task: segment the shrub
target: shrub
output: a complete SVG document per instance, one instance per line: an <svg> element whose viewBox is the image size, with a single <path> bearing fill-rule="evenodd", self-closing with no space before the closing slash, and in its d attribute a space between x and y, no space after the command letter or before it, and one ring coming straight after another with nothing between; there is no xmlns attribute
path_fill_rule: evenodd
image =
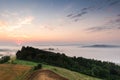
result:
<svg viewBox="0 0 120 80"><path fill-rule="evenodd" d="M0 63L4 63L10 60L10 56L5 56L0 59Z"/></svg>
<svg viewBox="0 0 120 80"><path fill-rule="evenodd" d="M42 66L43 65L39 64L33 68L35 69L33 70L37 70L42 68Z"/></svg>

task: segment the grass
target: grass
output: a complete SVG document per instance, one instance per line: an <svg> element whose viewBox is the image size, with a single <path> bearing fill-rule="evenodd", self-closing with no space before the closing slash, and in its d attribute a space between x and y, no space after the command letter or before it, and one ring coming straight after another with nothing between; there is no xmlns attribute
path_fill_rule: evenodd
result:
<svg viewBox="0 0 120 80"><path fill-rule="evenodd" d="M17 59L13 61L13 63L23 65L25 65L33 67L38 65L38 63L29 61L21 60L20 60Z"/></svg>
<svg viewBox="0 0 120 80"><path fill-rule="evenodd" d="M97 78L96 78L85 75L80 73L76 72L66 69L58 67L48 65L42 64L43 69L47 69L52 71L70 80L102 80ZM31 66L32 67L37 65L38 63L28 61L20 60L14 60L14 63L18 64L23 65Z"/></svg>
<svg viewBox="0 0 120 80"><path fill-rule="evenodd" d="M30 68L32 67L23 65L16 64L18 65L12 64L0 64L0 80L21 80L28 71L32 69Z"/></svg>
<svg viewBox="0 0 120 80"><path fill-rule="evenodd" d="M76 72L66 69L58 67L56 67L48 65L43 65L44 70L45 69L48 69L55 72L56 73L70 80L102 80L97 78L96 78L85 75L80 73Z"/></svg>

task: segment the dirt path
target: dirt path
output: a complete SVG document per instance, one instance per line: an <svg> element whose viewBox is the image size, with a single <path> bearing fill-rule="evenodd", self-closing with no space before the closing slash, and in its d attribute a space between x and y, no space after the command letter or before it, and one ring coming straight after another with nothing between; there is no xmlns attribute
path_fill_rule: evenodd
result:
<svg viewBox="0 0 120 80"><path fill-rule="evenodd" d="M69 80L65 78L60 76L57 74L49 70L39 70L35 72L30 75L27 80Z"/></svg>

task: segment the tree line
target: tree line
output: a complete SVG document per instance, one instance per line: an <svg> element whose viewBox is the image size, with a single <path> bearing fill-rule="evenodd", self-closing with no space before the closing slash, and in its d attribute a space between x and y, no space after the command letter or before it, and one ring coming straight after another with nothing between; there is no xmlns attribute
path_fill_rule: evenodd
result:
<svg viewBox="0 0 120 80"><path fill-rule="evenodd" d="M88 59L81 57L71 57L67 56L64 54L47 51L41 50L36 48L30 47L25 47L23 46L21 50L17 51L16 55L17 59L32 61L40 63L48 64L51 65L61 67L74 71L86 74L92 76L100 78L107 80L120 80L120 66L119 66L114 63L108 62L102 61L104 62L97 60L92 59Z"/></svg>

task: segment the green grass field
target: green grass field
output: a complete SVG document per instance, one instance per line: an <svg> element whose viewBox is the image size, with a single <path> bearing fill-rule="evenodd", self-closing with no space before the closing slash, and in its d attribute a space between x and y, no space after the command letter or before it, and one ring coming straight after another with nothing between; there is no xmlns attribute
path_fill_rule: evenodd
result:
<svg viewBox="0 0 120 80"><path fill-rule="evenodd" d="M38 65L38 63L32 62L31 61L19 60L18 61L17 59L13 61L13 63L23 65L25 65L33 67Z"/></svg>
<svg viewBox="0 0 120 80"><path fill-rule="evenodd" d="M58 74L70 80L101 80L101 79L96 78L85 75L77 72L71 71L70 70L58 67L56 67L48 65L42 64L43 69L47 69L53 71ZM14 60L14 63L23 65L32 66L30 67L35 66L39 63L37 63L28 61L20 60Z"/></svg>

